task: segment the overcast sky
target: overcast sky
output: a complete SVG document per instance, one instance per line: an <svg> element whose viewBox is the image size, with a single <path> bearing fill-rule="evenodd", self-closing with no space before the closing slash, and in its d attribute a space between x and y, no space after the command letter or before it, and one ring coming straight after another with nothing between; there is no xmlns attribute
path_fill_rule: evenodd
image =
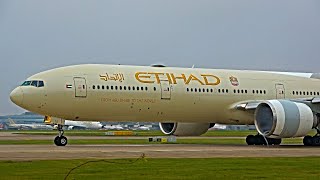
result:
<svg viewBox="0 0 320 180"><path fill-rule="evenodd" d="M314 0L222 0L218 1L210 0L106 0L93 1L78 0L60 1L30 0L26 1L16 0L0 0L0 101L0 115L19 113L24 112L9 100L10 91L31 75L41 71L67 65L86 63L128 64L133 65L148 65L156 63L162 63L169 66L191 67L194 63L196 67L242 69L291 71L310 72L320 72L320 0Z"/></svg>

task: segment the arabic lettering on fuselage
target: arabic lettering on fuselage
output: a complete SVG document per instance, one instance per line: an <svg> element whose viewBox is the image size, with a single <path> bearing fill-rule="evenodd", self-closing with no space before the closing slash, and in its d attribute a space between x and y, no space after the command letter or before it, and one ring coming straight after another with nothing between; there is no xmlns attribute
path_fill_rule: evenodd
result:
<svg viewBox="0 0 320 180"><path fill-rule="evenodd" d="M121 73L116 73L109 75L107 72L106 74L100 75L100 79L106 81L116 81L123 82L125 79L123 74Z"/></svg>
<svg viewBox="0 0 320 180"><path fill-rule="evenodd" d="M220 84L221 82L220 78L214 75L210 74L203 74L197 75L191 74L187 75L183 73L181 74L167 73L147 72L136 72L135 76L136 80L137 80L142 83L155 83L160 84L161 81L169 81L170 84L177 84L179 80L180 81L182 80L184 84L189 85L191 81L192 82L196 82L201 84L202 85L206 85L215 86Z"/></svg>

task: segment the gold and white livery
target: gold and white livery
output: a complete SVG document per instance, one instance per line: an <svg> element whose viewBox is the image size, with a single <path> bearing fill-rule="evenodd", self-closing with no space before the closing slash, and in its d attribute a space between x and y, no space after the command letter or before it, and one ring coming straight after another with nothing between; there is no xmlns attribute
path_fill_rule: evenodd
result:
<svg viewBox="0 0 320 180"><path fill-rule="evenodd" d="M319 124L320 102L320 74L267 72L256 71L186 68L180 68L157 66L135 66L86 64L59 68L39 73L28 78L23 84L12 91L10 98L14 103L23 108L49 117L79 121L117 121L160 122L161 131L168 135L178 135L182 136L201 135L216 123L225 124L255 124L260 135L248 135L247 144L281 144L281 138L299 137L304 136L304 145L320 145L320 139L318 135L312 137L306 135L313 129L317 129ZM60 124L59 135L55 139L55 145L63 146L67 144L67 140L63 135L62 127Z"/></svg>

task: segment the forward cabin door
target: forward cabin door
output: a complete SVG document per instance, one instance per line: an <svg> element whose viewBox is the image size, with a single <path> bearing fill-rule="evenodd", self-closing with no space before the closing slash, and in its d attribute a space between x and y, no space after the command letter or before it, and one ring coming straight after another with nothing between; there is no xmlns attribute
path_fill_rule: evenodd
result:
<svg viewBox="0 0 320 180"><path fill-rule="evenodd" d="M161 91L161 99L163 99L170 100L171 98L171 89L170 84L168 80L162 80L160 81Z"/></svg>
<svg viewBox="0 0 320 180"><path fill-rule="evenodd" d="M276 89L276 99L285 99L285 88L283 84L277 84L275 85Z"/></svg>
<svg viewBox="0 0 320 180"><path fill-rule="evenodd" d="M75 97L78 97L83 98L87 97L87 90L86 79L82 77L76 77L74 78L75 92Z"/></svg>

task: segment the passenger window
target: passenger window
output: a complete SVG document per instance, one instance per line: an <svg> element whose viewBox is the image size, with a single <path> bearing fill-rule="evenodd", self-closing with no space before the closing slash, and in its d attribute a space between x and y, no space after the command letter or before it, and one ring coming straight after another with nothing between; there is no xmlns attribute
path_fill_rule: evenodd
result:
<svg viewBox="0 0 320 180"><path fill-rule="evenodd" d="M236 93L236 90L234 90L234 93Z"/></svg>
<svg viewBox="0 0 320 180"><path fill-rule="evenodd" d="M211 93L213 93L213 89L210 89Z"/></svg>
<svg viewBox="0 0 320 180"><path fill-rule="evenodd" d="M187 88L187 92L189 92L189 88Z"/></svg>
<svg viewBox="0 0 320 180"><path fill-rule="evenodd" d="M208 93L209 91L209 89L205 89L207 90Z"/></svg>
<svg viewBox="0 0 320 180"><path fill-rule="evenodd" d="M135 90L135 87L133 85L132 90Z"/></svg>
<svg viewBox="0 0 320 180"><path fill-rule="evenodd" d="M220 93L220 91L222 90L218 89L218 93Z"/></svg>
<svg viewBox="0 0 320 180"><path fill-rule="evenodd" d="M106 86L106 89L109 90L109 86Z"/></svg>
<svg viewBox="0 0 320 180"><path fill-rule="evenodd" d="M129 85L128 88L129 92L131 89L131 87Z"/></svg>
<svg viewBox="0 0 320 180"><path fill-rule="evenodd" d="M119 90L122 90L122 86L118 87L121 89Z"/></svg>
<svg viewBox="0 0 320 180"><path fill-rule="evenodd" d="M101 86L104 91L105 87L102 85L103 86Z"/></svg>
<svg viewBox="0 0 320 180"><path fill-rule="evenodd" d="M115 86L115 90L118 90L118 86Z"/></svg>
<svg viewBox="0 0 320 180"><path fill-rule="evenodd" d="M197 92L197 88L195 88L195 92Z"/></svg>
<svg viewBox="0 0 320 180"><path fill-rule="evenodd" d="M124 86L124 90L126 90L126 86Z"/></svg>
<svg viewBox="0 0 320 180"><path fill-rule="evenodd" d="M137 91L139 91L139 85L137 88Z"/></svg>
<svg viewBox="0 0 320 180"><path fill-rule="evenodd" d="M242 95L244 92L244 90L241 90Z"/></svg>
<svg viewBox="0 0 320 180"><path fill-rule="evenodd" d="M111 86L111 90L113 90L113 86Z"/></svg>
<svg viewBox="0 0 320 180"><path fill-rule="evenodd" d="M154 91L156 91L156 87L154 87Z"/></svg>
<svg viewBox="0 0 320 180"><path fill-rule="evenodd" d="M226 93L229 93L229 91L230 90L226 89Z"/></svg>
<svg viewBox="0 0 320 180"><path fill-rule="evenodd" d="M94 84L92 88L95 89L95 85Z"/></svg>
<svg viewBox="0 0 320 180"><path fill-rule="evenodd" d="M145 90L148 91L148 87L145 87Z"/></svg>
<svg viewBox="0 0 320 180"><path fill-rule="evenodd" d="M264 90L264 94L266 94L266 90Z"/></svg>
<svg viewBox="0 0 320 180"><path fill-rule="evenodd" d="M189 89L192 91L190 92L193 92L193 88Z"/></svg>
<svg viewBox="0 0 320 180"><path fill-rule="evenodd" d="M97 89L100 89L100 87L101 86L97 85Z"/></svg>

